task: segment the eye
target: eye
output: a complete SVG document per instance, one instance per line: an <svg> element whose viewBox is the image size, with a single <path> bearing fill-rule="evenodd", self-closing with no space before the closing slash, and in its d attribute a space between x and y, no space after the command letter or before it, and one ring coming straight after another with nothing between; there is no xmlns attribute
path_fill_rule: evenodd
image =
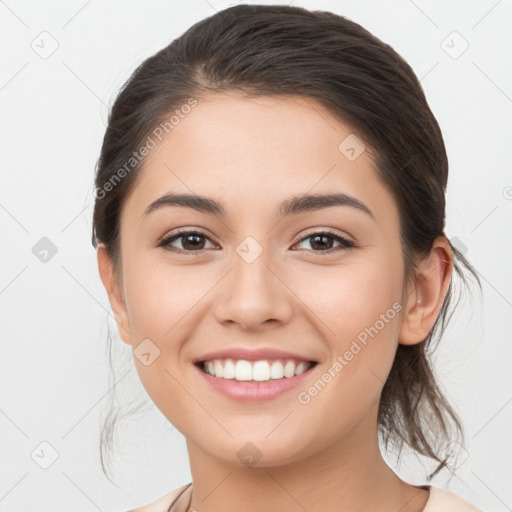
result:
<svg viewBox="0 0 512 512"><path fill-rule="evenodd" d="M212 243L210 238L205 234L199 231L187 230L181 230L173 234L164 238L158 243L158 247L162 247L169 251L180 252L199 252L205 249L205 241ZM330 253L344 249L355 247L354 243L334 232L327 230L312 233L300 240L299 244L307 240L311 239L310 245L314 250L315 246L318 249L313 251L321 254ZM183 248L177 248L171 245L179 240ZM341 244L336 248L332 247L333 241Z"/></svg>
<svg viewBox="0 0 512 512"><path fill-rule="evenodd" d="M355 244L351 241L334 232L327 230L329 231L321 231L312 233L302 239L299 243L311 239L310 246L320 248L313 251L321 254L326 253L330 253L344 249L355 247ZM332 248L332 239L341 245L336 248Z"/></svg>
<svg viewBox="0 0 512 512"><path fill-rule="evenodd" d="M163 238L157 247L163 247L167 250L179 252L197 252L204 249L204 242L201 242L201 238L211 242L210 238L203 233L198 231L182 230L170 236ZM183 249L172 247L171 244L180 239Z"/></svg>

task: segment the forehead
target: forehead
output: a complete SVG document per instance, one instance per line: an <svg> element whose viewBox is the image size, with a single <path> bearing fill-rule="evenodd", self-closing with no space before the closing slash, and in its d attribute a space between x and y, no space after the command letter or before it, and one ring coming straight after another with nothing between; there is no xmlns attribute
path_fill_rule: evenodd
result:
<svg viewBox="0 0 512 512"><path fill-rule="evenodd" d="M342 122L313 99L295 96L248 98L239 93L213 94L201 99L150 152L135 185L123 206L124 210L141 214L150 203L167 192L194 193L210 197L224 204L228 217L246 209L253 213L268 206L274 212L277 204L293 195L338 192L358 197L362 202L374 204L373 211L383 208L395 208L393 199L376 175L369 147L363 150L363 141L348 124Z"/></svg>

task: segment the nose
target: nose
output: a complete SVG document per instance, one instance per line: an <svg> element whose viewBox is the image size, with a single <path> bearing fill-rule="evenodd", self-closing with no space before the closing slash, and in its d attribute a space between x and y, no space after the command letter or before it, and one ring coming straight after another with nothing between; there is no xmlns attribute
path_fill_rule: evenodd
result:
<svg viewBox="0 0 512 512"><path fill-rule="evenodd" d="M215 303L215 316L220 323L227 324L237 324L245 330L252 330L256 331L270 324L280 325L288 322L293 314L293 301L294 295L287 283L279 264L267 256L268 251L263 251L255 259L246 257L242 252L233 254L232 267L228 275L224 278L221 286L217 287L217 297Z"/></svg>

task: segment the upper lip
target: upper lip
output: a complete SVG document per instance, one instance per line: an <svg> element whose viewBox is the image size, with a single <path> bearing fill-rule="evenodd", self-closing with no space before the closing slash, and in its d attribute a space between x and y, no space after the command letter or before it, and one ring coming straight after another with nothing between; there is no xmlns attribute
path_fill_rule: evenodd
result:
<svg viewBox="0 0 512 512"><path fill-rule="evenodd" d="M194 359L193 362L196 363L217 359L225 359L230 358L236 360L241 360L254 361L261 360L284 359L289 359L308 362L316 362L311 358L283 350L268 348L251 349L240 347L238 348L228 348L216 351L210 352Z"/></svg>

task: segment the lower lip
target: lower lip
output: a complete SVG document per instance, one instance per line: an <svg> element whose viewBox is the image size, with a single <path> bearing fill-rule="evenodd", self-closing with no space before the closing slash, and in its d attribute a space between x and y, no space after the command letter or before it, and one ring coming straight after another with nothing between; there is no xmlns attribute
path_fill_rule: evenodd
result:
<svg viewBox="0 0 512 512"><path fill-rule="evenodd" d="M315 364L305 372L299 375L293 377L264 381L237 381L233 379L226 379L214 377L200 369L197 365L194 365L196 369L206 381L215 390L232 399L243 401L254 401L269 400L295 388L306 380L316 366Z"/></svg>

